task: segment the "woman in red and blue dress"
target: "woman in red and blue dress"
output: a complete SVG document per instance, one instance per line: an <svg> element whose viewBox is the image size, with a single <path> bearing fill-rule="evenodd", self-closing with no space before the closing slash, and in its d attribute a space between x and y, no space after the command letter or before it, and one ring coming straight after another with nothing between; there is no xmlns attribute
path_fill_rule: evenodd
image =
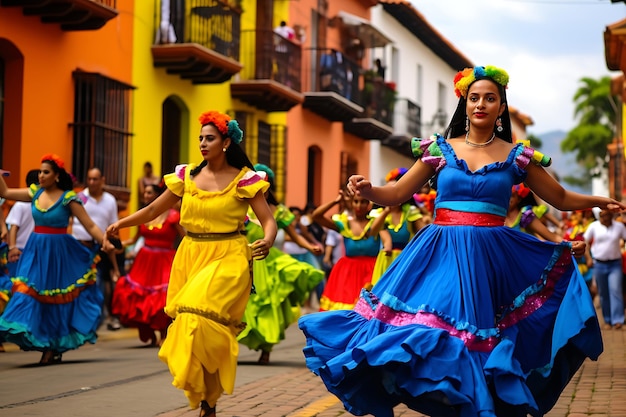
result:
<svg viewBox="0 0 626 417"><path fill-rule="evenodd" d="M60 363L62 353L77 348L85 343L95 343L97 337L96 332L100 319L103 296L96 285L96 268L98 246L90 250L66 232L70 216L76 216L97 243L103 243L103 233L88 216L81 201L72 189L73 181L64 168L64 163L57 155L49 154L42 157L38 185L32 185L28 188L9 189L0 175L0 196L17 201L32 201L32 210L35 227L18 262L11 289L12 295L0 319L0 337L19 346L24 351L34 350L42 352L40 364Z"/></svg>
<svg viewBox="0 0 626 417"><path fill-rule="evenodd" d="M328 390L339 397L350 414L392 417L394 407L402 402L415 411L435 416L483 417L545 415L557 401L564 387L586 358L597 359L604 347L593 303L575 263L570 242L550 243L504 226L512 186L524 182L543 200L562 211L594 206L616 211L625 210L626 205L609 198L583 195L566 190L543 168L550 160L533 149L513 142L505 91L509 76L499 68L489 66L465 69L454 78L460 101L445 136L435 135L427 140L413 140L413 151L418 160L395 185L377 187L361 175L351 176L347 191L385 206L403 202L436 174L437 193L434 220L414 238L371 290L363 290L353 310L322 312L301 317L299 324L308 341L304 351L308 368L321 377Z"/></svg>
<svg viewBox="0 0 626 417"><path fill-rule="evenodd" d="M150 342L152 346L160 346L165 339L171 319L165 312L167 291L173 260L176 253L175 245L186 233L179 223L180 215L178 210L171 208L147 223L140 225L136 234L127 244L133 244L137 242L140 236L144 238L144 244L139 250L129 272L118 280L116 284L113 299L113 314L119 317L120 322L127 327L137 327L141 341ZM144 204L151 204L164 190L160 185L148 184L145 189L143 196ZM157 339L155 331L159 331L159 341Z"/></svg>
<svg viewBox="0 0 626 417"><path fill-rule="evenodd" d="M341 191L334 200L315 209L313 213L313 219L321 226L337 231L342 235L345 249L345 254L335 264L329 276L320 300L320 311L353 309L362 288L371 288L372 274L381 245L378 235L372 233L374 220L369 216L372 206L371 201L360 197L351 198L351 211L333 215L329 218L324 215L333 207L340 204L345 197Z"/></svg>

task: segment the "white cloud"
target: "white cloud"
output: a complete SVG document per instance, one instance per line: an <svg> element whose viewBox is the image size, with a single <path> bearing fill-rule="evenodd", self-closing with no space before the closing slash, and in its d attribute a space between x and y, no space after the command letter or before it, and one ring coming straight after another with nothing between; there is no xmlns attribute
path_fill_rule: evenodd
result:
<svg viewBox="0 0 626 417"><path fill-rule="evenodd" d="M594 3L584 0L559 3L535 0L425 0L412 0L414 5L434 27L476 65L495 65L508 70L511 79L508 94L510 104L532 118L536 124L529 127L529 132L539 134L554 130L568 130L575 126L573 96L580 85L579 80L584 77L599 78L606 75L618 75L605 67L603 34L606 26L626 17L626 7L622 4L610 4L609 0L600 0Z"/></svg>

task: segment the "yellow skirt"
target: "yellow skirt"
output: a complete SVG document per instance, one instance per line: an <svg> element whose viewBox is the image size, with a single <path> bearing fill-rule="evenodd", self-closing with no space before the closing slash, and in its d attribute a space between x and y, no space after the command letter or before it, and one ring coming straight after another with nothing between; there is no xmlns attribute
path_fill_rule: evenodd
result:
<svg viewBox="0 0 626 417"><path fill-rule="evenodd" d="M251 254L246 237L241 236L232 239L213 241L202 240L185 237L179 247L173 262L165 310L168 315L174 319L168 330L168 335L158 354L159 358L166 363L173 377L173 386L184 390L192 409L197 408L203 399L213 407L222 393L232 394L234 388L239 347L236 337L245 325L241 322L250 293L252 281L250 271Z"/></svg>

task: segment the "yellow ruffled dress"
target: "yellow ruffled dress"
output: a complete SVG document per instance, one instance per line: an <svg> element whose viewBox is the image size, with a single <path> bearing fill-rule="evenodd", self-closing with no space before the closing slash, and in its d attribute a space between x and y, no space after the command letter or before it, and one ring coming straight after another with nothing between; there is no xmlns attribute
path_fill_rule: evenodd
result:
<svg viewBox="0 0 626 417"><path fill-rule="evenodd" d="M178 166L174 173L165 176L165 182L170 191L182 198L180 223L188 232L205 235L193 237L188 235L183 238L174 258L167 296L165 312L174 319L168 330L168 335L158 354L159 358L167 364L173 377L173 386L184 390L191 408L197 408L203 399L213 407L222 393L233 393L239 347L236 337L245 325L241 323L250 293L252 282L250 270L251 254L245 235L233 233L244 229L244 222L249 204L247 199L267 190L269 185L260 174L244 167L234 180L222 191L208 192L198 188L189 176L194 164Z"/></svg>

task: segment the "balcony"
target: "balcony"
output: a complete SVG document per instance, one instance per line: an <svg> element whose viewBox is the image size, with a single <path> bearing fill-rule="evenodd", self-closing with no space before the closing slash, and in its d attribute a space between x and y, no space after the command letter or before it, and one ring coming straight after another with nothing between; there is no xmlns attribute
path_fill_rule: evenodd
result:
<svg viewBox="0 0 626 417"><path fill-rule="evenodd" d="M340 121L345 122L359 116L364 112L364 108L357 104L359 92L359 76L361 69L358 64L346 57L339 51L327 49L308 49L305 54L305 61L309 62L305 66L305 87L303 107L331 121Z"/></svg>
<svg viewBox="0 0 626 417"><path fill-rule="evenodd" d="M411 145L411 139L414 137L421 137L421 107L410 100L403 98L395 101L393 112L393 133L382 141L382 145L390 148L403 155L408 156L412 156Z"/></svg>
<svg viewBox="0 0 626 417"><path fill-rule="evenodd" d="M219 0L192 0L187 2L187 8L182 8L179 2L171 2L168 16L166 12L156 16L155 27L155 43L151 49L154 67L164 68L168 74L176 75L195 84L218 84L229 80L243 68L239 60L240 10L236 10Z"/></svg>
<svg viewBox="0 0 626 417"><path fill-rule="evenodd" d="M62 30L67 31L73 31L96 30L101 28L110 20L114 18L119 14L116 8L116 0L0 0L0 6L9 7L22 7L23 14L27 16L39 16L42 23L59 24Z"/></svg>
<svg viewBox="0 0 626 417"><path fill-rule="evenodd" d="M301 46L276 34L272 31L262 30L250 30L241 32L242 48L242 63L244 68L231 84L231 96L258 109L270 112L285 112L304 101L304 96L301 92Z"/></svg>
<svg viewBox="0 0 626 417"><path fill-rule="evenodd" d="M390 136L393 132L392 126L393 112L396 92L394 83L385 83L381 77L378 77L370 73L366 73L363 77L363 88L360 92L358 104L364 109L363 113L350 121L344 122L344 131L351 133L364 139L372 139L383 140Z"/></svg>

